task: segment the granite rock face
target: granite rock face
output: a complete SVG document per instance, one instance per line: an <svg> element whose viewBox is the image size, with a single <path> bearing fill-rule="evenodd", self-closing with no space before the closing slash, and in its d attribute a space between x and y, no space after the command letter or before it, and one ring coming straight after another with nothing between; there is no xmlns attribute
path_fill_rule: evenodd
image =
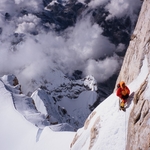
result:
<svg viewBox="0 0 150 150"><path fill-rule="evenodd" d="M139 73L142 65L142 61L143 61L145 54L148 59L149 62L150 58L149 60L150 46L149 47L150 42L150 12L149 8L150 6L150 2L147 0L145 0L143 3L139 17L134 31L132 35L131 34L131 38L128 49L127 50L121 70L117 80L118 81L117 83L121 80L125 80L127 84L128 83L129 83L138 76Z"/></svg>
<svg viewBox="0 0 150 150"><path fill-rule="evenodd" d="M145 81L141 86L137 92L134 97L134 106L131 112L129 120L128 128L128 132L127 143L126 150L136 150L134 149L141 150L149 150L150 148L150 112L149 113L150 106L150 102L149 100L144 98L144 92L147 86L147 82Z"/></svg>
<svg viewBox="0 0 150 150"><path fill-rule="evenodd" d="M148 62L148 65L150 62L150 10L150 1L148 0L144 0L140 14L137 22L136 27L131 37L131 39L122 67L118 78L117 83L122 80L123 80L128 84L132 82L139 74L141 69L141 67L143 64L143 59L146 58ZM150 72L150 70L147 75L147 77L144 82L139 88L139 90L135 92L134 97L134 105L130 115L128 127L128 131L127 140L126 150L149 150L150 148L150 99L146 96L145 96L148 91L149 86L148 84L148 80ZM149 65L148 66L149 69Z"/></svg>

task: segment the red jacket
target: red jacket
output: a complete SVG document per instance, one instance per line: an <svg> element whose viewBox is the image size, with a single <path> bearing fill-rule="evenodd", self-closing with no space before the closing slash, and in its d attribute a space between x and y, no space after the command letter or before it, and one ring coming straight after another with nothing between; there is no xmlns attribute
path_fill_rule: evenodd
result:
<svg viewBox="0 0 150 150"><path fill-rule="evenodd" d="M123 97L129 96L130 92L129 88L126 86L123 88L121 88L121 87L117 89L116 95L122 99L127 99Z"/></svg>

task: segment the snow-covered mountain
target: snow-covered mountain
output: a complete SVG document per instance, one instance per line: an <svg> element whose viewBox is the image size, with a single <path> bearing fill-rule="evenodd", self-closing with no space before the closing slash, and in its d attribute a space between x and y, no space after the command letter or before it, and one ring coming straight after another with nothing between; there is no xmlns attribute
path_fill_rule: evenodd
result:
<svg viewBox="0 0 150 150"><path fill-rule="evenodd" d="M46 87L42 87L36 90L31 96L34 100L35 105L38 110L39 111L43 114L49 118L50 124L67 123L71 125L74 129L75 130L83 126L83 124L87 117L94 108L94 104L97 100L98 99L98 95L96 91L97 89L97 85L95 79L91 76L87 76L85 79L81 80L72 81L67 79L63 79L62 78L55 75L56 79L52 81L55 83L59 83L59 86L54 84L49 84L49 82L44 86ZM61 79L61 81L58 81L58 79ZM54 81L57 80L56 82Z"/></svg>
<svg viewBox="0 0 150 150"><path fill-rule="evenodd" d="M126 144L130 143L131 141L135 143L141 141L143 142L143 145L130 144L133 146L131 147L127 147L127 150L134 149L138 149L138 147L146 150L145 145L148 145L149 143L148 141L142 141L144 140L141 138L149 136L148 135L150 130L149 121L147 122L147 126L144 133L141 133L141 137L140 138L140 134L136 133L139 135L139 139L136 141L132 140L128 140L132 134L127 130L131 131L134 125L132 123L132 127L127 125L130 124L129 119L130 114L134 106L134 103L136 99L135 94L139 88L143 83L147 77L148 73L149 73L148 62L146 58L143 60L143 64L139 74L128 86L131 90L131 94L128 100L126 112L122 111L119 110L119 99L117 98L115 92L111 95L103 102L90 114L85 123L83 128L79 129L76 134L72 143L71 144L71 150L81 149L84 150L90 149L91 150L105 150L103 149L110 150L108 149L115 150L122 150L126 149ZM141 114L143 118L147 115L143 116L140 110L138 112L137 108L135 112L134 110L134 115L132 115L132 119ZM149 93L149 89L145 90L144 95L146 95ZM149 107L149 103L147 107L148 108ZM149 80L146 81L149 82ZM129 135L126 134L128 133Z"/></svg>
<svg viewBox="0 0 150 150"><path fill-rule="evenodd" d="M149 42L150 17L149 19L150 13L149 9L150 5L150 1L145 0L143 4L137 24L135 29L131 38L130 44L127 51L118 79L116 83L123 80L127 83L131 91L131 94L129 98L126 112L119 111L118 103L118 99L115 94L115 89L113 94L110 96L95 109L90 115L86 121L83 128L78 130L71 145L72 150L80 149L85 150L89 149L92 150L106 150L110 149L114 150L134 150L138 149L145 150L150 150L150 103L149 88L150 80L149 55L150 49L149 45L150 41Z"/></svg>
<svg viewBox="0 0 150 150"><path fill-rule="evenodd" d="M150 83L148 75L149 73L148 60L145 56L139 75L128 85L131 91L131 94L128 103L126 112L119 110L118 99L114 93L111 95L96 108L90 115L87 119L85 123L83 128L81 128L76 132L69 132L64 129L70 130L69 126L63 125L63 124L44 127L43 125L41 129L41 120L46 118L40 116L40 114L35 111L30 112L28 107L26 110L27 116L38 125L37 127L32 124L25 119L14 107L13 100L13 93L20 94L20 86L13 84L15 82L9 82L12 86L12 87L2 81L0 83L0 91L1 95L0 99L1 103L0 115L1 121L0 127L1 135L0 142L1 148L6 150L13 149L17 150L21 149L36 150L40 150L44 148L45 150L52 149L60 150L63 149L76 149L80 149L85 150L89 149L94 150L109 149L124 150L126 146L129 136L127 136L128 126L130 114L133 111L135 115L130 118L134 119L138 122L144 121L148 117L147 123L144 129L145 133L141 133L141 138L138 139L142 142L142 145L137 145L142 149L147 150L149 141L142 139L149 135L150 128L149 119L149 97L148 99L149 91L149 86L146 87L142 96L146 98L147 100L143 106L144 108L138 121L135 116L138 116L140 112L138 110L134 111L134 103L141 106L142 104L138 98L142 92L143 88L139 88L142 84L143 86L146 78L147 83ZM131 144L135 147L133 148L130 147L126 149L137 149L136 145ZM22 108L27 105L22 104ZM2 78L6 80L6 76ZM9 90L13 87L13 91ZM14 78L14 76L11 76L11 79ZM11 81L10 76L8 81ZM132 127L129 129L133 129L133 125ZM132 142L135 142L132 138Z"/></svg>
<svg viewBox="0 0 150 150"><path fill-rule="evenodd" d="M53 77L50 78L54 83L47 81L44 86L41 87L36 90L30 97L23 94L17 78L13 75L4 75L1 79L2 82L8 91L10 91L13 99L14 106L26 119L34 124L40 128L44 128L45 126L49 126L54 124L67 123L69 128L70 125L70 129L74 131L83 126L83 124L90 113L94 108L93 106L96 101L98 96L97 95L96 91L97 89L97 85L95 80L92 76L88 76L84 80L72 81L67 79L63 76L61 77L62 73L58 74L58 70L55 75L53 73Z"/></svg>
<svg viewBox="0 0 150 150"><path fill-rule="evenodd" d="M0 21L1 25L0 30L0 40L1 44L0 55L0 72L1 76L0 81L0 117L1 121L0 126L0 147L4 150L24 150L44 150L52 149L59 150L80 150L111 150L138 149L149 150L149 138L150 130L149 111L150 107L149 88L149 19L150 13L149 9L150 5L149 1L145 0L135 29L131 37L131 39L117 82L116 77L122 63L122 57L125 53L129 42L129 38L134 26L142 1L125 1L119 2L115 0L109 1L51 1L47 0L41 1L32 0L30 4L25 1L16 0L11 2L4 0L0 4L1 11ZM118 104L118 99L115 94L115 90L108 98L104 100L114 88L108 89L116 82L117 84L120 80L124 80L128 85L131 91L126 112L119 111Z"/></svg>
<svg viewBox="0 0 150 150"><path fill-rule="evenodd" d="M24 0L23 1L17 0L12 1L4 0L0 4L0 60L0 76L2 77L9 74L11 75L15 75L19 81L21 92L24 96L15 96L15 107L27 117L25 113L20 108L20 97L23 103L25 101L33 101L37 110L47 118L51 124L62 123L68 123L76 129L83 126L84 122L93 109L109 95L112 93L122 62L127 47L129 42L129 39L135 25L142 2L140 0L136 1L136 5L129 1L124 1L123 3L119 3L116 1L90 1L64 0L60 1L46 0L32 0L30 4ZM70 106L72 101L74 103L73 107ZM124 9L120 9L121 5ZM118 12L113 9L118 9Z"/></svg>
<svg viewBox="0 0 150 150"><path fill-rule="evenodd" d="M74 133L75 132L60 132L62 133L53 132L49 127L45 128L42 130L41 128L37 127L25 119L15 108L13 102L13 96L11 92L7 90L7 88L1 80L0 83L0 104L1 102L0 109L0 116L1 120L0 127L0 134L1 132L0 139L0 145L1 149L6 150L14 149L15 150L34 150L47 149L49 146L49 149L61 149L69 149L68 141L70 143L73 137ZM45 120L44 116L40 115L35 109L33 112L33 104L32 107L32 112L28 110L30 108L22 110L27 113L25 114L29 117L26 119L29 119L33 121L39 125L43 121ZM61 127L56 127L57 130L61 130ZM22 109L24 107L27 105L22 105ZM64 139L65 136L65 141Z"/></svg>

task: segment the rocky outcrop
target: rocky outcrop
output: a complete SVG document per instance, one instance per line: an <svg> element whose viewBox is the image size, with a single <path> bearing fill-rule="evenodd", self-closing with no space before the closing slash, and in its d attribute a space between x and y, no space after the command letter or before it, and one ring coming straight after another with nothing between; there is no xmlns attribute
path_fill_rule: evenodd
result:
<svg viewBox="0 0 150 150"><path fill-rule="evenodd" d="M148 55L146 54L150 53L150 46L149 48L150 40L150 8L149 10L150 5L150 1L146 0L143 3L142 7L137 23L134 31L131 37L131 40L125 56L120 73L117 80L117 84L120 80L124 80L127 83L129 83L138 76L139 73L142 65L142 60L143 60L145 55L147 56L148 60L150 60Z"/></svg>
<svg viewBox="0 0 150 150"><path fill-rule="evenodd" d="M126 150L149 150L150 148L150 111L149 113L150 105L150 101L147 99L143 98L144 92L147 86L147 82L145 81L141 86L137 92L134 97L134 106L131 112L129 120L128 131L127 143Z"/></svg>
<svg viewBox="0 0 150 150"><path fill-rule="evenodd" d="M150 16L150 1L148 0L144 0L142 8L139 17L136 27L131 37L130 45L129 46L121 69L120 74L118 78L117 83L121 80L124 80L127 84L134 80L139 74L141 69L142 64L145 57L146 57L149 65L150 61ZM134 105L130 115L128 127L128 131L127 140L126 150L149 150L150 148L150 99L147 97L145 97L145 93L147 92L149 86L148 85L148 81L150 70L145 81L141 86L134 96Z"/></svg>

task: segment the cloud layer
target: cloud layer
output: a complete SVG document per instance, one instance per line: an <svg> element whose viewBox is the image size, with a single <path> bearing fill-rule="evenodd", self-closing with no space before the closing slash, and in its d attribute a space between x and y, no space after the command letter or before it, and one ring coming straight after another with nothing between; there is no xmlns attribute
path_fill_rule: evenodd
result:
<svg viewBox="0 0 150 150"><path fill-rule="evenodd" d="M0 41L1 46L0 49L0 75L9 73L13 73L18 76L23 83L28 79L32 79L42 75L49 68L53 69L56 68L62 71L62 72L71 76L74 70L83 70L83 77L90 74L95 77L97 81L102 82L106 80L110 77L115 73L119 66L118 58L114 56L114 52L116 48L107 38L101 35L102 29L96 24L91 24L90 18L84 18L76 23L75 27L71 27L67 29L60 35L59 35L52 31L47 33L39 26L40 19L33 14L29 13L30 14L17 17L21 7L25 7L32 12L40 11L42 9L42 1L36 0L32 0L30 4L23 0L16 0L13 2L9 2L9 0L2 0L0 3L0 23L2 30ZM125 1L113 0L105 7L111 12L111 17L116 15L116 16L120 17L129 11L131 12L138 7L138 1L135 6L134 4L128 0ZM96 6L108 1L107 0L103 1L96 0L90 2L89 6L95 7ZM6 11L11 15L11 19L6 20ZM106 58L101 61L97 61L98 58ZM34 33L38 31L37 36L29 33ZM21 38L22 42L19 41Z"/></svg>
<svg viewBox="0 0 150 150"><path fill-rule="evenodd" d="M112 19L110 18L115 17L119 18L122 17L126 15L132 17L130 18L135 19L134 16L135 18L134 14L136 14L136 16L138 12L142 2L141 1L141 0L114 0L93 0L87 5L90 7L94 8L98 6L103 5L105 4L105 8L110 14L107 19Z"/></svg>

